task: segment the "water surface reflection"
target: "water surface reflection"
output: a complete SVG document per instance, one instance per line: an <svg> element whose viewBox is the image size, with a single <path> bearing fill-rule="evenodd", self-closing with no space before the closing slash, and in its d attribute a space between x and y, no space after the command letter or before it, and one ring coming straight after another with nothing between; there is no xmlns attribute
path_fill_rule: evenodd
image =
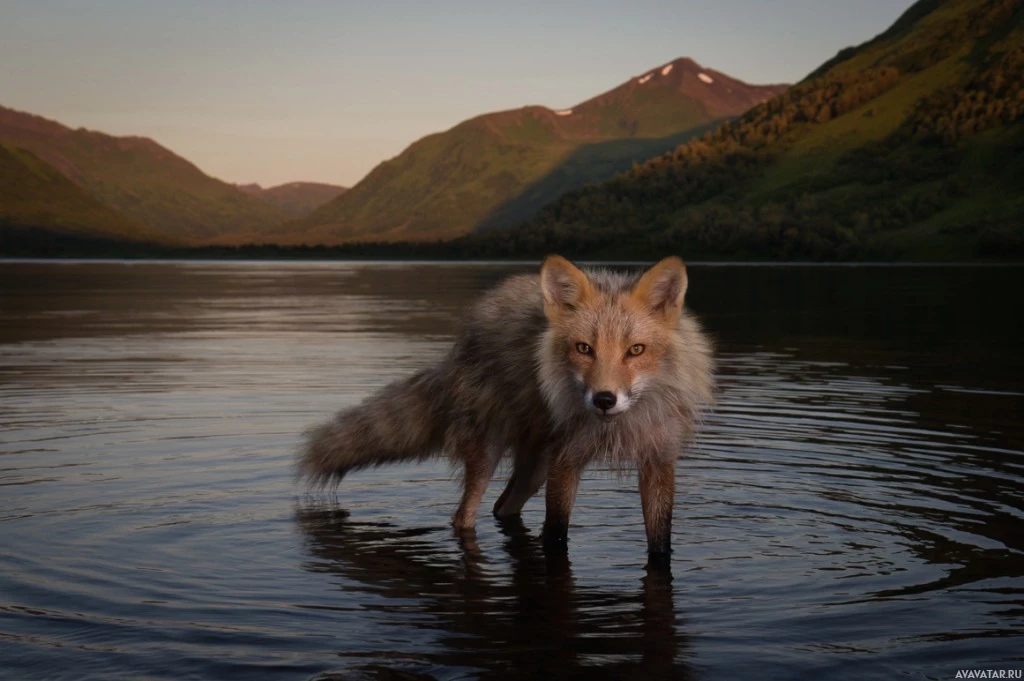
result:
<svg viewBox="0 0 1024 681"><path fill-rule="evenodd" d="M679 462L671 573L647 571L643 526L635 483L595 469L582 481L567 560L548 562L536 539L544 515L541 499L529 502L519 527L482 519L473 542L454 538L447 524L459 491L445 462L434 462L359 472L332 496L310 496L292 483L292 456L302 429L443 354L467 305L499 278L533 265L198 263L2 263L0 276L0 675L17 679L453 679L546 677L849 680L954 678L960 668L1021 669L1024 661L1024 332L1011 293L1024 289L1024 268L691 266L688 302L717 340L721 370L717 409Z"/></svg>
<svg viewBox="0 0 1024 681"><path fill-rule="evenodd" d="M342 575L346 591L361 591L380 599L376 610L406 619L413 639L419 633L441 632L441 653L427 653L416 660L406 659L396 664L392 654L384 654L378 664L366 664L367 670L428 668L461 669L479 679L588 678L602 679L655 678L693 679L689 666L680 661L687 649L686 637L678 630L670 569L651 566L635 586L625 583L618 589L578 588L568 555L545 556L540 541L519 520L500 524L502 557L509 567L508 573L492 564L471 533L458 538L459 553L438 550L432 542L420 540L423 535L448 532L447 528L398 528L386 523L368 524L353 521L348 512L338 507L303 507L296 515L313 559L303 565L307 570Z"/></svg>

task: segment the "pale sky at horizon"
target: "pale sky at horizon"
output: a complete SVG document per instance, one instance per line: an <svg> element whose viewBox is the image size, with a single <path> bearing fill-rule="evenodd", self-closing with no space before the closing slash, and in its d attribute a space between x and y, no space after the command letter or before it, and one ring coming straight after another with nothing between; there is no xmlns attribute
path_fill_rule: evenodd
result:
<svg viewBox="0 0 1024 681"><path fill-rule="evenodd" d="M352 186L382 160L395 156L416 139L482 113L534 104L564 109L678 57L689 56L701 64L751 83L795 82L844 47L868 40L887 28L910 4L910 0L719 0L715 2L470 2L358 2L234 0L156 2L152 0L39 0L35 2L0 1L0 105L112 134L149 136L221 180L269 185L305 179Z"/></svg>

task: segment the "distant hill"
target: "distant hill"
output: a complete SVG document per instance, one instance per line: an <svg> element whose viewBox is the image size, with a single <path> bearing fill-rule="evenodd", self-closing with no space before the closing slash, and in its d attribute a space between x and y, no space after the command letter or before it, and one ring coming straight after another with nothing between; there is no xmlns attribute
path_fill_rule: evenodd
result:
<svg viewBox="0 0 1024 681"><path fill-rule="evenodd" d="M244 193L254 196L275 207L283 214L289 218L300 218L308 215L331 200L347 191L346 187L323 183L309 182L293 182L266 188L255 183L236 185Z"/></svg>
<svg viewBox="0 0 1024 681"><path fill-rule="evenodd" d="M786 85L752 86L683 58L644 73L603 94L563 111L534 106L478 116L445 131L420 139L396 157L381 164L353 188L302 219L259 236L239 237L281 243L339 243L348 241L425 240L456 237L478 230L504 227L525 218L568 189L604 179L650 157L672 148L712 124L734 116L786 89Z"/></svg>
<svg viewBox="0 0 1024 681"><path fill-rule="evenodd" d="M604 183L573 190L515 229L468 237L445 247L453 255L539 255L549 252L615 257L651 257L676 252L692 258L765 259L952 259L1024 257L1024 1L1020 0L922 0L911 7L888 31L858 47L845 49L787 92L753 108L742 117Z"/></svg>
<svg viewBox="0 0 1024 681"><path fill-rule="evenodd" d="M136 222L148 226L164 240L198 240L241 229L263 229L286 220L280 210L241 191L233 185L211 178L189 162L149 139L141 137L118 137L83 129L74 130L53 121L34 115L0 107L0 143L27 149L61 173L97 200Z"/></svg>
<svg viewBox="0 0 1024 681"><path fill-rule="evenodd" d="M127 218L97 201L51 166L24 149L0 143L0 252L12 253L16 244L39 243L56 238L83 238L111 241L134 241L157 240L158 234Z"/></svg>

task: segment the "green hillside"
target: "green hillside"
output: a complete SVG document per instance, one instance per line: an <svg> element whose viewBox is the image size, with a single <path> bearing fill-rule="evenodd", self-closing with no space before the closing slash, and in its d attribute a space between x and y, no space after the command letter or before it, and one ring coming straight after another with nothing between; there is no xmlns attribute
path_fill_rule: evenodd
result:
<svg viewBox="0 0 1024 681"><path fill-rule="evenodd" d="M121 241L138 241L157 238L155 233L100 203L53 168L26 150L0 144L0 243L7 247L16 240L39 239L58 237L85 237Z"/></svg>
<svg viewBox="0 0 1024 681"><path fill-rule="evenodd" d="M503 227L525 218L568 189L607 178L643 160L673 148L711 123L735 116L780 91L786 86L751 86L681 58L633 79L612 90L569 109L557 111L537 106L483 115L415 142L400 155L377 166L364 180L308 217L258 237L247 235L239 239L271 240L280 243L336 243L360 240L425 240L456 237L480 229Z"/></svg>
<svg viewBox="0 0 1024 681"><path fill-rule="evenodd" d="M127 217L152 229L165 240L198 240L241 229L259 229L283 222L285 217L278 209L244 193L233 185L209 177L189 162L149 139L138 137L117 137L83 129L74 130L44 118L0 107L0 142L29 150L101 202Z"/></svg>
<svg viewBox="0 0 1024 681"><path fill-rule="evenodd" d="M1024 13L1022 0L923 0L910 8L891 29L861 47L845 49L801 83L712 132L601 184L573 190L531 220L505 232L471 236L449 245L449 253L469 255L539 255L550 251L595 256L650 257L672 251L696 258L817 259L952 259L1024 257Z"/></svg>

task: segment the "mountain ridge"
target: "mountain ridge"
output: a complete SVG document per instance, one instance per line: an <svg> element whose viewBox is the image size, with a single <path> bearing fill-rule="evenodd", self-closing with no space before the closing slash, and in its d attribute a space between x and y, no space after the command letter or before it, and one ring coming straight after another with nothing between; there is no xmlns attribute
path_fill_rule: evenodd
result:
<svg viewBox="0 0 1024 681"><path fill-rule="evenodd" d="M268 187L263 187L257 183L239 184L235 185L244 193L256 197L277 209L288 218L299 218L307 215L317 208L347 191L347 187L322 182L292 181Z"/></svg>
<svg viewBox="0 0 1024 681"><path fill-rule="evenodd" d="M749 85L684 57L645 72L566 110L534 105L473 116L446 130L419 138L397 156L382 162L350 190L303 218L260 233L225 235L218 243L260 241L283 244L327 244L363 240L428 240L460 236L485 226L493 229L506 226L501 207L513 204L505 213L515 215L528 214L567 189L605 178L680 144L687 131L703 131L704 126L744 112L751 101L761 101L784 89L785 85ZM630 139L622 146L607 143Z"/></svg>
<svg viewBox="0 0 1024 681"><path fill-rule="evenodd" d="M42 116L0 106L0 142L25 149L56 169L100 202L138 223L145 225L163 241L200 240L240 228L269 227L286 219L278 209L245 194L232 185L207 175L193 163L145 136L116 136L83 128L74 129Z"/></svg>
<svg viewBox="0 0 1024 681"><path fill-rule="evenodd" d="M550 251L589 257L650 257L669 251L710 259L956 259L1024 254L1024 79L1024 2L1020 0L921 0L906 11L889 30L858 46L842 50L797 85L715 130L610 180L569 192L527 221L501 233L467 236L447 246L449 252L473 256L538 256Z"/></svg>
<svg viewBox="0 0 1024 681"><path fill-rule="evenodd" d="M110 242L156 241L159 237L152 230L125 217L92 197L59 171L27 150L0 143L0 194L4 199L0 204L0 241L7 250L16 250L30 243L34 247L45 246L45 241L64 238L104 240Z"/></svg>

